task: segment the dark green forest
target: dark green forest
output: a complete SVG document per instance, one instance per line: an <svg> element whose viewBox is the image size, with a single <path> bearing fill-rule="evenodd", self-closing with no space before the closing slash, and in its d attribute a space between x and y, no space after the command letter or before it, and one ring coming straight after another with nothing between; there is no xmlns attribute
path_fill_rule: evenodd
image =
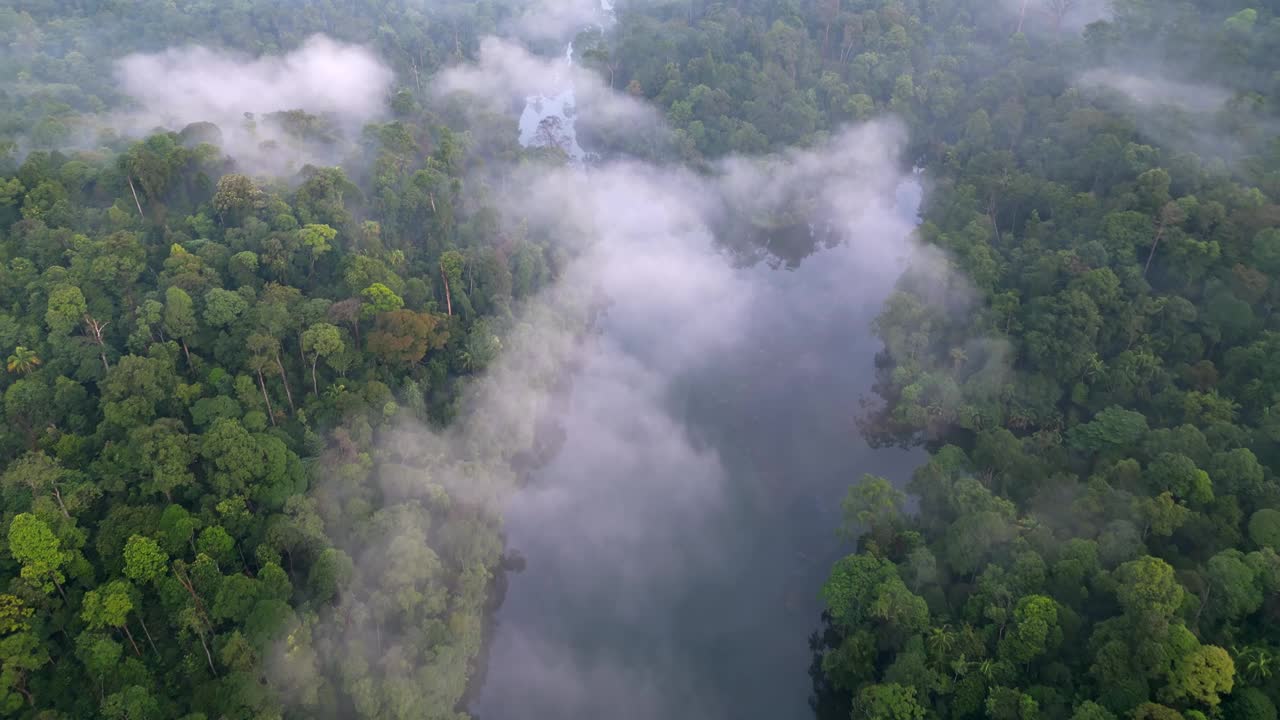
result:
<svg viewBox="0 0 1280 720"><path fill-rule="evenodd" d="M400 0L238 2L17 0L0 9L0 339L4 424L0 429L0 714L17 718L461 718L503 558L500 518L450 478L513 478L540 451L536 419L475 434L465 453L394 440L407 423L437 434L470 422L463 401L521 326L520 308L558 279L568 251L552 239L501 223L494 168L562 165L558 150L520 148L509 118L464 111L431 95L434 74L475 59L483 35L501 34L525 3ZM874 324L884 347L860 427L876 444L925 444L931 455L904 491L870 475L850 490L843 507L857 551L837 563L821 593L828 610L814 639L814 709L820 718L1052 720L1275 720L1280 699L1280 341L1280 6L1232 0L1119 0L1105 9L1073 0L692 0L619 3L616 26L578 36L578 58L607 85L657 108L670 132L661 144L584 128L582 140L604 155L636 154L704 170L721 157L815 146L844 125L891 115L904 123L927 186L919 236L947 260L906 273ZM331 150L332 161L265 176L219 147L227 128L196 122L135 137L99 131L93 119L129 105L109 67L123 55L197 43L255 55L287 53L316 32L368 47L395 72L384 117L354 129L301 107L250 121ZM1120 82L1085 82L1099 72L1150 79L1142 102ZM565 308L562 326L585 329L586 318ZM788 246L792 264L816 249ZM1222 95L1208 110L1194 99Z"/></svg>
<svg viewBox="0 0 1280 720"><path fill-rule="evenodd" d="M965 288L939 287L954 278L926 268L905 277L875 323L884 348L864 428L881 443L926 442L932 455L903 492L869 475L849 492L843 508L860 550L837 563L822 591L829 610L815 665L820 716L882 718L1274 718L1280 698L1280 510L1277 351L1278 161L1274 101L1280 26L1273 9L1217 3L1125 3L1116 3L1113 20L1088 25L1079 38L1051 27L1045 36L994 33L931 19L925 6L890 21L887 9L858 16L906 40L904 65L872 97L911 119L932 182L920 234L961 270ZM1171 103L1128 104L1075 87L1072 74L1101 63L1152 75L1171 71L1229 94L1221 109L1203 118Z"/></svg>

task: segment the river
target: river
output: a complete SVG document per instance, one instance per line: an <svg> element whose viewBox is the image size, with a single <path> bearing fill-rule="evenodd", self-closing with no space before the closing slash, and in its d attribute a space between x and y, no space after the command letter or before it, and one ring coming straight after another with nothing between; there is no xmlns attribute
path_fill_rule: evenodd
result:
<svg viewBox="0 0 1280 720"><path fill-rule="evenodd" d="M653 319L655 299L624 291L606 314L573 379L559 419L565 442L511 499L503 514L508 547L526 558L525 570L511 574L490 640L483 683L468 709L480 720L703 720L721 718L784 720L812 717L809 638L820 624L819 590L833 562L852 548L838 537L841 498L862 473L882 474L901 486L924 457L920 450L872 449L860 438L855 422L860 400L870 392L878 343L869 326L895 280L893 273L866 268L864 243L847 242L786 262L731 268L732 254L708 247L697 259L730 276L723 284L750 299L742 314L753 319L726 342L709 344L693 357L670 361L670 339ZM574 89L569 84L548 95L530 97L519 123L522 144L533 145L537 124L554 115L559 144L576 166L591 161L574 136ZM922 190L910 176L898 186L895 211L900 230L915 224Z"/></svg>
<svg viewBox="0 0 1280 720"><path fill-rule="evenodd" d="M658 367L659 340L634 328L645 307L613 307L606 316L599 339L576 375L561 420L566 436L559 453L512 498L504 516L509 547L525 555L527 568L512 576L491 637L485 681L471 709L480 720L810 718L809 635L820 625L818 591L832 563L851 548L838 539L839 503L849 485L866 473L882 474L901 485L923 458L921 452L870 448L860 439L854 422L859 399L869 393L878 343L869 324L894 278L858 275L859 250L850 244L816 252L793 270L773 270L766 264L733 271L739 283L751 286L753 329L686 368L637 373L639 390L622 390L616 369L620 353L641 368ZM625 438L601 437L600 428L647 407L654 397L659 419L640 417ZM920 186L907 181L899 191L899 211L914 214Z"/></svg>

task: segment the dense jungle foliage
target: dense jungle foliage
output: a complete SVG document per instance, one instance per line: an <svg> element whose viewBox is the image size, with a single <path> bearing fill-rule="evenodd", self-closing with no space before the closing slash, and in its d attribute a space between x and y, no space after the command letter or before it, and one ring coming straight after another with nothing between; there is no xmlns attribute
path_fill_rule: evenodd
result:
<svg viewBox="0 0 1280 720"><path fill-rule="evenodd" d="M529 239L496 234L492 209L463 180L475 156L465 136L420 109L410 84L392 97L393 119L364 128L341 167L306 167L291 178L253 178L210 143L221 129L198 124L133 140L105 136L86 150L69 149L86 117L118 104L108 59L194 40L260 54L290 49L314 32L340 28L344 38L372 43L409 79L415 64L434 67L485 25L472 5L433 9L437 23L411 7L386 6L377 20L368 7L298 4L20 2L0 10L0 136L12 139L0 167L0 340L9 361L2 381L6 424L0 430L4 586L0 603L0 714L13 717L86 718L454 717L480 647L489 584L502 549L496 519L429 480L451 472L511 474L511 459L529 446L516 431L465 460L438 456L434 448L385 441L392 428L413 422L439 428L457 416L461 388L492 361L513 321L512 307L548 283L556 267L555 253ZM298 135L324 126L325 118L292 113Z"/></svg>
<svg viewBox="0 0 1280 720"><path fill-rule="evenodd" d="M19 0L0 10L0 144L0 296L0 349L4 350L0 558L0 714L29 718L454 718L479 652L487 592L501 555L498 520L430 479L450 473L509 474L531 433L513 431L466 460L383 442L406 417L439 429L458 419L460 393L496 356L517 304L550 283L562 261L548 241L499 232L490 189L467 179L485 162L556 162L433 106L427 89L433 72L469 58L516 10L486 2L100 2ZM579 37L579 57L609 85L658 106L673 132L670 146L634 148L623 138L596 138L598 147L701 166L717 157L813 144L839 126L891 112L906 123L929 184L921 238L947 251L955 273L924 269L905 278L876 324L886 346L866 431L882 442L929 442L933 459L911 481L912 506L884 480L867 477L845 500L858 551L838 563L823 591L830 612L815 645L816 710L823 718L1274 718L1280 699L1280 396L1280 327L1271 312L1280 294L1280 146L1275 141L1280 25L1275 6L1223 0L1165 3L1121 0L1105 20L1080 27L1091 9L1070 0L994 3L975 0L693 0L619 3L616 26ZM307 167L291 178L257 178L221 153L211 127L168 128L141 140L102 136L83 149L84 118L122 105L109 60L195 41L255 54L288 51L316 32L371 46L397 73L390 120L363 128L339 167ZM1079 73L1098 67L1172 73L1182 82L1225 89L1232 99L1210 117L1081 87ZM329 132L322 119L301 113L282 118L294 134ZM392 542L387 558L360 553Z"/></svg>
<svg viewBox="0 0 1280 720"><path fill-rule="evenodd" d="M1079 39L1056 33L985 37L985 48L929 33L924 8L899 22L875 15L911 47L935 50L896 77L888 104L912 119L932 182L920 234L949 253L963 280L923 270L905 278L876 323L885 348L867 431L882 442L925 440L933 454L908 485L913 504L883 479L869 476L849 492L844 508L859 537L859 552L838 562L823 589L829 620L815 662L819 716L882 718L1213 718L1270 720L1280 699L1280 405L1275 365L1280 241L1274 102L1280 27L1274 9L1207 3L1118 3L1114 20L1088 26ZM1179 72L1182 79L1228 90L1231 97L1213 117L1193 119L1179 107L1129 104L1075 86L1075 72L1099 65L1136 68L1139 73ZM946 34L975 37L957 25ZM989 62L990 73L964 77Z"/></svg>

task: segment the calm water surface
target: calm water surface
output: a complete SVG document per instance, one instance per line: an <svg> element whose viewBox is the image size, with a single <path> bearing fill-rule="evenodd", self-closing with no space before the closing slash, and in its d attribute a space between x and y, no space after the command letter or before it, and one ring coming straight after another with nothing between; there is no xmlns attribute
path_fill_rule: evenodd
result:
<svg viewBox="0 0 1280 720"><path fill-rule="evenodd" d="M920 451L867 448L854 424L859 398L869 393L878 343L868 327L893 280L860 270L858 248L845 246L815 252L792 271L761 266L736 271L754 290L751 329L690 367L660 370L661 340L633 330L628 318L643 315L644 308L614 307L576 377L561 420L567 437L561 450L511 501L505 516L508 544L527 558L527 570L512 576L492 637L485 680L471 709L481 720L666 720L724 718L773 720L811 717L808 636L818 627L821 608L817 593L833 561L852 549L838 539L839 503L849 485L869 471L902 484L924 457ZM910 182L899 189L899 211L914 216L920 188ZM633 381L619 381L619 357L634 365ZM602 435L601 426L616 426L623 417L625 432Z"/></svg>

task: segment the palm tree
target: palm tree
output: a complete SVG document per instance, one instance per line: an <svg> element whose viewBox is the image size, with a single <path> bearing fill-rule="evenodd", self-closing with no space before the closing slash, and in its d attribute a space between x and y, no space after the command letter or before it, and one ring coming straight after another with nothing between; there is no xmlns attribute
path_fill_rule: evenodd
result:
<svg viewBox="0 0 1280 720"><path fill-rule="evenodd" d="M14 373L25 374L30 372L40 365L42 362L35 352L23 346L18 346L8 358L7 363L7 368L9 372Z"/></svg>
<svg viewBox="0 0 1280 720"><path fill-rule="evenodd" d="M1237 650L1237 667L1242 666L1242 672L1250 681L1259 684L1270 678L1280 664L1279 659L1265 646L1255 646L1247 646L1242 650Z"/></svg>
<svg viewBox="0 0 1280 720"><path fill-rule="evenodd" d="M1273 675L1274 669L1277 665L1277 658L1268 650L1264 648L1259 648L1247 664L1246 669L1246 673L1254 682L1261 683L1268 679Z"/></svg>
<svg viewBox="0 0 1280 720"><path fill-rule="evenodd" d="M986 680L991 680L996 670L996 662L989 658L980 661L976 661L972 663L971 667L979 672Z"/></svg>

